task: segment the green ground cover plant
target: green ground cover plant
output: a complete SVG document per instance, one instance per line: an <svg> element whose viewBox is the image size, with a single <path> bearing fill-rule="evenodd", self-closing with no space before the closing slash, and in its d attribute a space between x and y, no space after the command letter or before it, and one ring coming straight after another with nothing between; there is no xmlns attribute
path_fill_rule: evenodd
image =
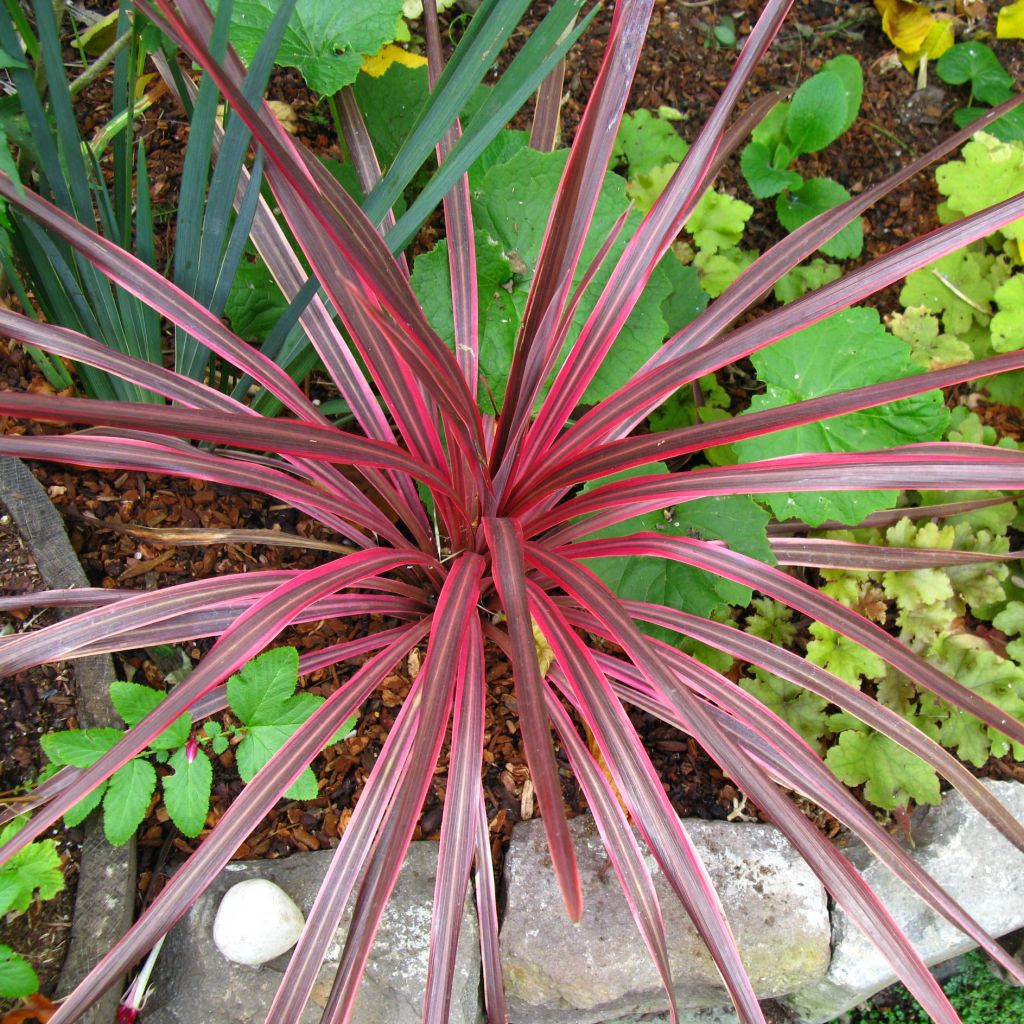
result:
<svg viewBox="0 0 1024 1024"><path fill-rule="evenodd" d="M1024 990L1008 984L996 976L984 957L976 952L966 955L964 968L943 982L942 987L965 1024L1000 1024L1024 1018ZM892 1005L883 1007L852 1011L850 1024L929 1024L928 1017L903 993L896 989Z"/></svg>
<svg viewBox="0 0 1024 1024"><path fill-rule="evenodd" d="M652 2L618 0L598 79L569 152L554 153L563 33L584 5L556 4L565 21L534 32L520 53L547 71L529 141L498 133L521 85L495 86L464 124L460 116L526 0L484 0L448 63L430 0L424 20L432 93L387 167L377 164L368 125L349 109L361 195L356 199L282 127L262 97L258 61L272 62L295 6L282 3L249 70L226 46L230 3L213 15L200 0L139 0L138 9L204 73L198 93L219 94L246 133L230 197L255 205L248 233L349 412L343 428L332 422L280 365L225 326L210 295L169 279L137 254L0 173L0 194L21 217L277 402L273 417L206 377L128 355L79 330L0 310L0 329L55 356L90 365L163 399L142 403L0 391L1 454L197 479L267 494L332 534L316 567L202 578L151 592L71 590L34 595L34 604L81 609L58 626L0 639L0 672L65 657L212 638L201 663L87 767L68 766L34 790L30 820L0 852L10 858L151 747L186 712L196 724L231 700L231 679L296 623L351 617L376 624L369 634L300 656L299 676L337 663L343 681L280 745L132 928L59 1008L52 1024L76 1019L177 922L273 804L303 778L309 763L414 648L423 662L368 779L266 1019L298 1021L350 896L357 906L323 1020L346 1021L445 742L450 748L423 1019L447 1020L459 924L471 876L475 881L488 1019L504 1020L495 887L481 774L488 657L512 664L519 730L567 914L579 920L583 895L562 806L559 753L575 771L678 1021L663 922L646 856L649 850L709 947L743 1024L764 1022L716 892L625 710L638 706L694 736L752 802L776 823L938 1024L956 1024L957 1014L884 907L791 798L796 790L839 818L923 899L1022 980L1022 969L908 857L797 731L707 661L738 658L817 696L933 768L1020 847L1024 829L940 743L872 695L785 647L783 616L771 611L771 640L721 620L757 593L809 617L1011 743L1024 744L1024 725L862 614L787 573L787 565L901 570L977 561L976 553L822 539L812 548L768 533L770 513L858 517L895 505L901 492L1024 489L1024 454L940 437L948 422L937 389L1024 367L1024 351L926 371L859 301L1024 217L1024 196L1014 194L751 320L742 316L877 199L970 138L964 130L883 183L799 225L707 304L671 250L726 159L750 131L730 130L735 106L789 7L771 0L746 39L721 99L643 216L631 215L609 169ZM763 404L740 415L699 415L647 429L661 405L747 356L767 386ZM823 323L832 318L882 365L868 382L852 373L853 354L808 372ZM409 262L405 244L440 202L446 246ZM436 145L439 161L422 186L407 189ZM535 172L546 215L522 179ZM88 428L55 435L40 422Z"/></svg>
<svg viewBox="0 0 1024 1024"><path fill-rule="evenodd" d="M63 817L68 826L78 825L102 804L105 836L112 845L124 845L135 833L147 814L158 784L170 819L184 835L195 838L203 830L209 809L213 772L210 754L221 755L233 744L237 769L243 781L249 782L325 700L320 696L295 692L298 681L299 656L294 647L269 650L246 664L226 684L227 707L238 724L225 727L217 720L207 720L200 730L194 730L191 716L187 711L151 741L147 748L120 768L113 776ZM71 729L42 737L42 744L54 770L66 766L86 769L124 737L124 730L109 728ZM149 686L119 680L111 685L111 701L127 728L138 724L165 699L165 694ZM308 768L284 794L288 800L308 800L317 797L316 778ZM351 734L357 721L353 715L330 741L335 744ZM168 766L170 772L158 776L157 764Z"/></svg>
<svg viewBox="0 0 1024 1024"><path fill-rule="evenodd" d="M0 867L0 918L8 914L25 912L33 901L49 899L58 894L65 886L61 861L54 839L42 839L29 844ZM34 969L24 957L7 946L0 944L0 998L12 1000L38 991L39 981ZM7 823L0 831L0 849L25 825L27 819L18 817Z"/></svg>

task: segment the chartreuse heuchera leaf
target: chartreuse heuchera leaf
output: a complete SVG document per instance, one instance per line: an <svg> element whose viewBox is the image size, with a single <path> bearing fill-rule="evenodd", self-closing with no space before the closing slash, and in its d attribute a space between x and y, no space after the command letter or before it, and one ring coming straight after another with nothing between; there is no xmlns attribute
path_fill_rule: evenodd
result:
<svg viewBox="0 0 1024 1024"><path fill-rule="evenodd" d="M36 840L20 851L0 867L0 920L10 912L25 912L34 900L50 899L65 888L65 882L60 858L54 839ZM39 980L32 966L17 952L5 945L0 944L0 999L17 999L35 992L39 986ZM16 818L0 829L0 848L9 841L25 824L27 818Z"/></svg>
<svg viewBox="0 0 1024 1024"><path fill-rule="evenodd" d="M840 734L838 743L827 752L825 762L841 781L852 786L864 784L864 796L879 807L893 808L906 806L910 800L920 803L938 804L940 799L939 781L936 772L919 758L885 736L872 732L849 729Z"/></svg>
<svg viewBox="0 0 1024 1024"><path fill-rule="evenodd" d="M114 846L127 842L143 822L159 782L167 811L177 828L188 837L197 837L205 826L212 788L213 767L205 745L217 756L224 754L235 736L237 768L246 783L325 699L317 695L296 693L299 660L295 648L280 648L266 652L244 666L227 684L228 705L242 725L225 730L219 722L206 722L201 732L193 736L191 715L183 714L152 740L146 751L128 762L64 816L68 825L77 825L102 803L105 835ZM40 740L53 765L90 766L125 734L111 727L51 733ZM166 694L144 685L119 680L111 685L111 700L128 727L136 725L166 699ZM308 768L286 795L291 799L313 799L316 795L316 780ZM351 732L356 722L353 717L330 741L338 742ZM168 767L158 776L153 760Z"/></svg>
<svg viewBox="0 0 1024 1024"><path fill-rule="evenodd" d="M875 309L857 308L834 315L754 354L751 358L759 377L767 386L766 392L753 398L751 411L773 408L875 382L909 375L918 371L910 360L909 347L885 330ZM948 417L940 392L932 392L890 404L739 442L733 447L742 462L802 452L863 451L941 438ZM892 506L896 492L860 491L771 495L765 500L779 519L796 517L813 526L832 519L856 524L875 510Z"/></svg>
<svg viewBox="0 0 1024 1024"><path fill-rule="evenodd" d="M986 132L980 132L962 149L962 159L948 162L937 169L936 178L939 190L948 199L937 207L940 221L948 223L1018 194L1024 190L1024 142L1003 142ZM1001 228L1001 234L1016 243L1015 259L1024 263L1024 218Z"/></svg>
<svg viewBox="0 0 1024 1024"><path fill-rule="evenodd" d="M396 37L396 31L402 12L403 0L366 0L360 3L340 4L325 0L298 0L276 57L277 64L298 68L311 90L326 95L332 95L355 80L366 54L373 54ZM233 0L231 41L239 55L247 62L253 59L279 7L275 0ZM216 11L218 4L211 0L211 8Z"/></svg>

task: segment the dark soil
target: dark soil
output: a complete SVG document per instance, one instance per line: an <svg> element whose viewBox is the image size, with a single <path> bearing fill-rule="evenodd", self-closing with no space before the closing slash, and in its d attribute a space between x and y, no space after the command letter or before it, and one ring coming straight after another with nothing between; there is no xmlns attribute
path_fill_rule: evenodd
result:
<svg viewBox="0 0 1024 1024"><path fill-rule="evenodd" d="M319 528L259 496L141 474L109 474L40 465L34 469L65 518L73 544L93 586L154 589L194 578L260 568L313 566L322 554L250 544L225 544L199 548L167 548L127 531L130 526L268 527L320 537ZM862 114L850 132L825 152L802 160L800 172L833 176L856 194L953 131L951 111L967 99L930 78L931 91L916 96L914 79L888 59L891 52L872 4L837 5L801 1L756 75L746 101L766 91L794 88L830 57L849 52L859 59L866 75ZM761 4L746 0L729 5L656 0L646 55L630 99L630 109L668 104L683 112L682 133L692 140L728 76L737 51L715 45L712 28L726 13L734 17L741 41ZM329 749L313 764L321 781L319 799L306 803L283 802L238 850L237 857L274 857L335 846L409 686L408 670L396 672L363 710L355 736ZM42 765L38 734L75 725L73 689L60 668L3 682L0 692L4 790L25 783ZM534 813L516 723L515 699L508 667L497 658L487 669L491 700L487 717L485 786L495 857L499 864L514 823ZM658 765L673 804L681 815L715 818L758 816L693 740L637 712L633 717ZM158 259L165 260L172 249L173 213L187 127L166 94L145 114L144 131L154 203L167 211ZM928 173L866 214L866 258L934 228L935 190ZM140 899L157 891L164 864L188 853L196 843L177 834L160 803L155 803L140 836ZM571 138L600 61L610 22L610 4L571 57L562 133ZM337 146L314 113L315 102L293 71L277 74L269 95L290 102L299 117L299 136L318 151L338 156ZM50 390L22 349L0 338L0 383L11 388ZM341 640L379 623L331 621L289 632L280 639L301 649ZM417 838L437 838L447 778L447 753L443 753L417 829ZM230 748L220 759L208 825L213 825L240 787ZM165 672L150 651L123 656L118 674L162 687ZM744 242L764 249L779 237L771 204L753 202L757 211ZM107 120L110 108L101 82L84 96L79 112L87 133ZM725 169L716 185L752 202L734 160ZM997 53L1015 76L1024 69L1020 45L993 42ZM564 795L570 814L586 808L566 767ZM302 681L310 692L329 693L336 679L330 670ZM4 581L4 589L35 589L20 570ZM189 645L184 656L198 661L208 643ZM993 766L992 774L1022 776L1017 766ZM994 15L974 27L991 32ZM818 815L823 827L832 835L838 827ZM883 308L894 295L881 295Z"/></svg>

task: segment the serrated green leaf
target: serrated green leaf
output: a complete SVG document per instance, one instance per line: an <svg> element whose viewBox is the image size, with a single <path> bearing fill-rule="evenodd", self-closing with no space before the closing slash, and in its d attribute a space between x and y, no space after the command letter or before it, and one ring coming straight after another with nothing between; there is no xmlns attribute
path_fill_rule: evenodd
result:
<svg viewBox="0 0 1024 1024"><path fill-rule="evenodd" d="M165 699L167 695L148 686L123 681L115 681L110 688L111 699L117 712L129 727L137 725ZM173 749L182 745L187 741L191 726L191 714L185 712L153 740L150 745L154 750L164 750Z"/></svg>
<svg viewBox="0 0 1024 1024"><path fill-rule="evenodd" d="M172 820L182 833L193 838L199 835L204 825L209 808L213 774L211 762L202 750L196 751L194 759L189 763L184 749L179 749L170 758L169 765L174 771L162 779L165 806Z"/></svg>
<svg viewBox="0 0 1024 1024"><path fill-rule="evenodd" d="M894 335L907 342L911 348L911 357L915 364L927 370L936 370L969 362L973 359L974 354L969 343L953 335L939 331L939 319L923 306L913 306L900 313L893 313L887 319L887 325Z"/></svg>
<svg viewBox="0 0 1024 1024"><path fill-rule="evenodd" d="M911 799L918 803L938 804L940 800L939 780L934 770L920 758L881 734L851 730L840 734L838 743L829 750L825 759L826 764L841 781L852 786L865 784L864 795L872 804L887 809L906 806Z"/></svg>
<svg viewBox="0 0 1024 1024"><path fill-rule="evenodd" d="M233 714L248 726L272 724L279 710L294 694L298 679L298 653L294 648L284 647L268 651L247 663L239 672L228 680L227 687L228 702Z"/></svg>
<svg viewBox="0 0 1024 1024"><path fill-rule="evenodd" d="M987 327L991 314L990 304L996 289L1007 276L1000 271L994 256L972 249L964 249L946 255L934 263L910 274L900 292L899 301L905 307L921 307L934 314L940 315L944 330L962 338L975 323Z"/></svg>
<svg viewBox="0 0 1024 1024"><path fill-rule="evenodd" d="M213 752L218 756L224 753L228 748L230 744L227 738L221 734L213 738L211 745Z"/></svg>
<svg viewBox="0 0 1024 1024"><path fill-rule="evenodd" d="M107 788L107 781L104 781L65 814L64 821L68 827L75 827L83 822L101 803Z"/></svg>
<svg viewBox="0 0 1024 1024"><path fill-rule="evenodd" d="M715 298L722 294L726 289L759 255L756 251L734 247L712 254L702 251L697 253L692 264L699 270L701 287L710 297Z"/></svg>
<svg viewBox="0 0 1024 1024"><path fill-rule="evenodd" d="M0 945L0 999L19 999L39 990L39 979L31 965L19 954L6 945Z"/></svg>
<svg viewBox="0 0 1024 1024"><path fill-rule="evenodd" d="M852 640L815 621L810 626L810 632L814 639L807 643L807 660L829 671L855 688L859 688L864 679L881 679L886 673L885 663L878 655Z"/></svg>
<svg viewBox="0 0 1024 1024"><path fill-rule="evenodd" d="M795 150L794 155L816 152L833 142L846 129L849 104L844 80L837 75L829 72L819 72L800 86L790 101L786 124L788 140Z"/></svg>
<svg viewBox="0 0 1024 1024"><path fill-rule="evenodd" d="M962 149L962 160L949 161L936 169L936 180L940 192L949 198L938 207L939 220L947 223L979 211L1018 194L1024 190L1024 144L1017 142L1002 142L986 132L979 132ZM1004 236L1020 241L1024 240L1024 217L999 229Z"/></svg>
<svg viewBox="0 0 1024 1024"><path fill-rule="evenodd" d="M285 792L284 797L291 800L315 800L318 795L318 785L316 777L312 770L307 767L298 777L291 787Z"/></svg>
<svg viewBox="0 0 1024 1024"><path fill-rule="evenodd" d="M779 196L776 201L776 210L780 222L787 231L793 231L822 213L850 199L850 194L843 186L829 178L810 178L800 188ZM863 247L863 228L860 218L856 217L818 249L825 255L837 259L850 259L859 256Z"/></svg>
<svg viewBox="0 0 1024 1024"><path fill-rule="evenodd" d="M125 681L115 681L110 686L110 695L116 711L128 727L132 727L139 723L165 699L165 694L147 686Z"/></svg>
<svg viewBox="0 0 1024 1024"><path fill-rule="evenodd" d="M254 776L309 717L323 701L322 697L301 693L276 706L272 720L250 725L242 741L235 750L236 762L240 776L247 783Z"/></svg>
<svg viewBox="0 0 1024 1024"><path fill-rule="evenodd" d="M61 765L70 765L80 768L89 767L120 740L124 734L121 730L110 728L95 728L82 730L73 730L41 736L40 743L51 762Z"/></svg>
<svg viewBox="0 0 1024 1024"><path fill-rule="evenodd" d="M773 292L776 300L785 304L796 300L808 292L813 291L832 281L837 280L842 274L841 268L837 265L820 258L815 258L808 263L795 267L775 284Z"/></svg>
<svg viewBox="0 0 1024 1024"><path fill-rule="evenodd" d="M993 620L993 626L1009 636L1024 634L1024 602L1018 601L1010 601L1006 606Z"/></svg>
<svg viewBox="0 0 1024 1024"><path fill-rule="evenodd" d="M103 802L104 816L104 830L107 840L114 846L125 844L133 836L144 819L156 787L157 777L153 766L147 759L137 758L126 763L110 778Z"/></svg>
<svg viewBox="0 0 1024 1024"><path fill-rule="evenodd" d="M311 89L324 95L332 95L356 79L365 54L373 54L395 38L395 30L402 12L403 0L374 0L364 3L338 4L328 0L298 0L276 56L278 65L298 68ZM277 0L233 0L230 41L245 62L253 59L278 9ZM211 0L211 8L216 12L217 4Z"/></svg>
<svg viewBox="0 0 1024 1024"><path fill-rule="evenodd" d="M753 397L751 411L792 405L801 400L906 376L916 371L909 360L909 349L886 331L874 309L856 308L841 312L751 355L759 378L767 384L767 393ZM931 392L905 400L736 443L734 448L741 461L754 461L803 452L869 451L915 442L940 440L948 418L940 392ZM893 491L850 492L773 495L765 499L780 520L796 516L812 526L830 519L856 524L872 512L892 505L897 495Z"/></svg>

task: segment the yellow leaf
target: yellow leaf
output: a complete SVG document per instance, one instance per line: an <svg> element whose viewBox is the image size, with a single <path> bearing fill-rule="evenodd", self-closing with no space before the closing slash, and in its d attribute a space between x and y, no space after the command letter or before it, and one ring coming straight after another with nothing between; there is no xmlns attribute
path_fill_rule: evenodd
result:
<svg viewBox="0 0 1024 1024"><path fill-rule="evenodd" d="M1024 0L1017 0L1000 9L998 13L996 36L1001 39L1017 39L1024 38Z"/></svg>
<svg viewBox="0 0 1024 1024"><path fill-rule="evenodd" d="M926 57L930 60L935 60L952 47L954 40L952 23L945 19L936 19L932 27L919 50L911 54L900 53L900 58L904 66L911 72L915 71L922 59Z"/></svg>
<svg viewBox="0 0 1024 1024"><path fill-rule="evenodd" d="M387 44L377 53L364 58L361 70L372 77L381 77L393 63L397 63L410 68L414 68L426 65L427 61L425 57L410 52L392 44Z"/></svg>
<svg viewBox="0 0 1024 1024"><path fill-rule="evenodd" d="M923 5L908 0L875 0L875 6L882 16L882 26L884 32L897 48L905 53L917 53L922 47L936 20Z"/></svg>

